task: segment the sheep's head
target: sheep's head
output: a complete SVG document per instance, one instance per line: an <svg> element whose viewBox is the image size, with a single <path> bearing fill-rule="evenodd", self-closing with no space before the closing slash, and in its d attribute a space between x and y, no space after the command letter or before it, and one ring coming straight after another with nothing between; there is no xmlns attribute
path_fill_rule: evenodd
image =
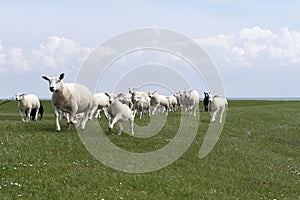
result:
<svg viewBox="0 0 300 200"><path fill-rule="evenodd" d="M106 91L105 94L105 95L109 97L109 103L112 104L113 104L117 101L119 101L119 98L124 94L121 93L117 95L107 93Z"/></svg>
<svg viewBox="0 0 300 200"><path fill-rule="evenodd" d="M24 97L24 94L22 93L19 93L15 94L15 98L18 102L19 101Z"/></svg>
<svg viewBox="0 0 300 200"><path fill-rule="evenodd" d="M48 78L47 76L43 76L41 77L49 82L49 89L51 92L55 92L60 90L61 85L61 81L64 77L64 73L62 73L58 78L56 77L52 77Z"/></svg>

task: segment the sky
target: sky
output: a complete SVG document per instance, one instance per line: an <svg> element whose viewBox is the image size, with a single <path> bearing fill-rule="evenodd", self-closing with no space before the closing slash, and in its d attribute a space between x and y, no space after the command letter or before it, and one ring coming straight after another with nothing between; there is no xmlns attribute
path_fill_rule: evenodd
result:
<svg viewBox="0 0 300 200"><path fill-rule="evenodd" d="M226 96L231 98L238 97L248 98L259 97L300 97L300 16L299 12L300 2L296 1L271 1L247 0L243 1L223 0L189 0L185 1L169 0L128 0L124 1L110 0L93 0L80 1L63 0L43 1L31 0L23 1L12 0L0 2L0 7L0 94L0 98L12 98L16 92L32 93L36 94L41 98L50 98L51 94L48 88L48 83L40 77L44 75L57 76L62 72L66 73L64 82L74 82L82 65L97 46L119 34L136 29L153 27L175 31L188 37L202 47L215 64L223 81ZM111 67L133 66L142 65L143 61L155 60L153 62L165 65L172 65L177 69L182 68L185 64L173 55L141 52L130 55ZM185 78L201 93L208 89L203 80L196 80L191 71ZM112 82L119 79L122 74L116 74L112 69L106 78ZM112 89L104 84L97 92ZM132 84L124 87L134 87Z"/></svg>

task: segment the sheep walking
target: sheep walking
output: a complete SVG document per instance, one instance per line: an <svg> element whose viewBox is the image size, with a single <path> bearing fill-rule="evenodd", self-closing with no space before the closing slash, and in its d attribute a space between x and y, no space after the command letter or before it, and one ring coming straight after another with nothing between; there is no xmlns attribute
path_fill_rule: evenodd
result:
<svg viewBox="0 0 300 200"><path fill-rule="evenodd" d="M226 98L216 95L215 96L209 95L209 101L208 108L211 116L211 120L213 123L216 119L216 116L219 111L220 113L220 118L219 122L222 123L222 119L224 111L228 108L228 103L226 99Z"/></svg>
<svg viewBox="0 0 300 200"><path fill-rule="evenodd" d="M134 99L136 111L140 111L140 115L139 113L140 119L144 116L147 111L149 116L150 116L150 102L146 99L144 97L138 96L134 96Z"/></svg>
<svg viewBox="0 0 300 200"><path fill-rule="evenodd" d="M44 110L42 103L40 101L40 108L38 110L38 115L40 115L39 121L40 120L41 120L43 116ZM31 115L33 122L35 119L35 118L37 110L36 108L35 108L31 110L30 117ZM25 112L26 117L28 112L26 111L25 111Z"/></svg>
<svg viewBox="0 0 300 200"><path fill-rule="evenodd" d="M199 106L199 94L196 90L192 89L187 89L183 91L184 100L184 104L186 105L189 117L190 116L196 116L196 113Z"/></svg>
<svg viewBox="0 0 300 200"><path fill-rule="evenodd" d="M161 106L165 108L166 116L168 115L169 107L169 102L166 96L162 95L159 95L157 91L153 91L155 92L149 92L149 97L151 98L150 103L153 108L151 115L155 115L157 110Z"/></svg>
<svg viewBox="0 0 300 200"><path fill-rule="evenodd" d="M15 95L17 102L18 100L18 107L21 118L21 121L26 122L27 122L30 120L30 116L33 109L39 110L40 106L40 102L37 96L33 94L28 94L26 95L22 93L18 93ZM38 112L35 112L34 121L36 121L38 117ZM26 119L24 119L23 114L23 112L26 112Z"/></svg>
<svg viewBox="0 0 300 200"><path fill-rule="evenodd" d="M203 103L206 113L208 111L209 97L209 93L205 92L204 93L204 98Z"/></svg>
<svg viewBox="0 0 300 200"><path fill-rule="evenodd" d="M62 80L64 77L63 73L58 77L52 77L48 78L46 75L41 77L49 82L49 88L52 93L52 102L54 109L56 120L56 131L58 132L61 130L59 122L59 117L60 111L66 112L69 116L70 123L79 125L79 123L76 119L76 114L83 113L82 121L80 125L80 129L85 129L85 126L88 119L89 114L91 110L93 102L93 94L88 88L83 85L75 83L63 83Z"/></svg>
<svg viewBox="0 0 300 200"><path fill-rule="evenodd" d="M109 126L109 130L111 131L116 123L117 123L119 129L118 134L119 135L121 135L123 129L122 122L127 121L131 122L130 123L130 126L131 134L134 135L133 126L134 121L134 117L135 117L133 112L129 107L128 105L124 104L123 104L119 101L119 97L123 96L121 95L123 94L116 95L105 93L109 98L110 106L109 111L111 114L113 118L112 122Z"/></svg>
<svg viewBox="0 0 300 200"><path fill-rule="evenodd" d="M93 117L95 112L96 112L95 118L99 118L101 110L102 110L106 113L104 114L107 115L105 110L110 104L109 105L109 100L108 96L105 95L105 93L95 93L93 97L93 104L91 112L89 117L90 121Z"/></svg>

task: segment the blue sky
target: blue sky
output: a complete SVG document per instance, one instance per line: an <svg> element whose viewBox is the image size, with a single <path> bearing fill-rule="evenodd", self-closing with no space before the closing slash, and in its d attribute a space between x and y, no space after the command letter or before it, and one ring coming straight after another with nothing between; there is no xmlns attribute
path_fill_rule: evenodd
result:
<svg viewBox="0 0 300 200"><path fill-rule="evenodd" d="M55 1L11 1L1 1L0 6L1 17L0 22L0 78L1 82L0 91L0 98L12 97L16 92L35 93L42 98L51 96L46 82L39 77L43 75L55 76L62 72L66 73L66 82L74 81L81 65L92 49L106 40L123 32L146 27L157 27L176 31L189 37L202 46L214 61L222 77L227 97L300 97L300 91L298 85L300 85L300 16L299 12L300 5L295 1L239 1L227 0L223 1L209 0L174 1L140 0L116 1L112 0L102 1L73 1L69 0Z"/></svg>

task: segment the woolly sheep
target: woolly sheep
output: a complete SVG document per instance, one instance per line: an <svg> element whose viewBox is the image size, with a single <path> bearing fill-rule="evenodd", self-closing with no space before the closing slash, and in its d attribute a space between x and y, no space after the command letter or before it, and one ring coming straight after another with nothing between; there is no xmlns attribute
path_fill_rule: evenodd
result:
<svg viewBox="0 0 300 200"><path fill-rule="evenodd" d="M148 112L149 117L150 115L150 102L146 99L144 97L138 96L134 96L134 99L136 110L140 111L140 119L144 116L145 112Z"/></svg>
<svg viewBox="0 0 300 200"><path fill-rule="evenodd" d="M36 109L39 110L40 106L40 102L38 98L35 94L28 94L26 95L22 93L18 93L15 95L17 102L18 100L18 107L21 118L21 121L26 122L28 122L30 119L30 117L32 109ZM34 121L37 120L38 116L38 112L36 112L34 117ZM26 121L23 117L23 113L24 111L27 112L26 115Z"/></svg>
<svg viewBox="0 0 300 200"><path fill-rule="evenodd" d="M184 101L185 104L187 108L188 114L190 116L196 116L196 112L198 108L199 104L199 94L196 90L192 89L187 89L183 91Z"/></svg>
<svg viewBox="0 0 300 200"><path fill-rule="evenodd" d="M39 119L41 120L43 116L44 110L42 103L40 101L40 108L38 110L38 115L40 115L40 118ZM31 110L30 117L31 115L33 122L35 120L35 116L37 111L37 109L35 108ZM26 117L28 113L26 110L25 113Z"/></svg>
<svg viewBox="0 0 300 200"><path fill-rule="evenodd" d="M114 124L118 123L117 124L119 129L118 134L121 135L123 129L122 122L128 120L130 123L131 134L134 135L133 127L134 119L134 114L127 104L123 104L119 101L119 97L122 96L122 93L121 93L117 95L105 93L109 98L110 105L109 109L113 119L112 123L109 126L109 127L110 132L113 128Z"/></svg>
<svg viewBox="0 0 300 200"><path fill-rule="evenodd" d="M175 112L178 104L177 99L175 95L170 95L172 96L167 96L168 101L169 105L169 107L170 111L171 111Z"/></svg>
<svg viewBox="0 0 300 200"><path fill-rule="evenodd" d="M76 119L76 114L80 113L84 113L80 127L82 129L84 129L87 121L88 120L88 116L91 110L93 101L93 94L88 88L83 85L75 83L63 83L62 80L64 77L64 72L58 77L52 77L48 78L46 75L41 77L49 82L49 88L52 93L52 102L54 109L56 120L56 131L58 132L61 130L59 122L59 112L61 111L65 112L69 114L71 124L79 124Z"/></svg>
<svg viewBox="0 0 300 200"><path fill-rule="evenodd" d="M211 117L211 121L214 122L216 118L216 114L220 111L220 121L218 122L222 123L222 120L223 114L226 108L228 108L228 103L226 99L227 98L222 97L217 95L213 96L209 94L209 102L208 107Z"/></svg>
<svg viewBox="0 0 300 200"><path fill-rule="evenodd" d="M105 109L106 108L110 105L109 102L109 97L103 93L97 93L93 95L93 104L89 119L92 119L94 115L94 114L97 110L96 116L95 114L95 118L101 117L100 116L101 109L102 111L103 109L105 113L106 112Z"/></svg>
<svg viewBox="0 0 300 200"><path fill-rule="evenodd" d="M204 93L204 98L203 103L206 113L208 111L209 97L209 93L205 92Z"/></svg>
<svg viewBox="0 0 300 200"><path fill-rule="evenodd" d="M168 115L169 105L169 103L167 97L163 95L159 95L157 91L153 91L155 92L149 92L149 97L151 98L150 103L153 108L152 113L150 114L154 115L159 107L162 106L165 108L166 115Z"/></svg>

